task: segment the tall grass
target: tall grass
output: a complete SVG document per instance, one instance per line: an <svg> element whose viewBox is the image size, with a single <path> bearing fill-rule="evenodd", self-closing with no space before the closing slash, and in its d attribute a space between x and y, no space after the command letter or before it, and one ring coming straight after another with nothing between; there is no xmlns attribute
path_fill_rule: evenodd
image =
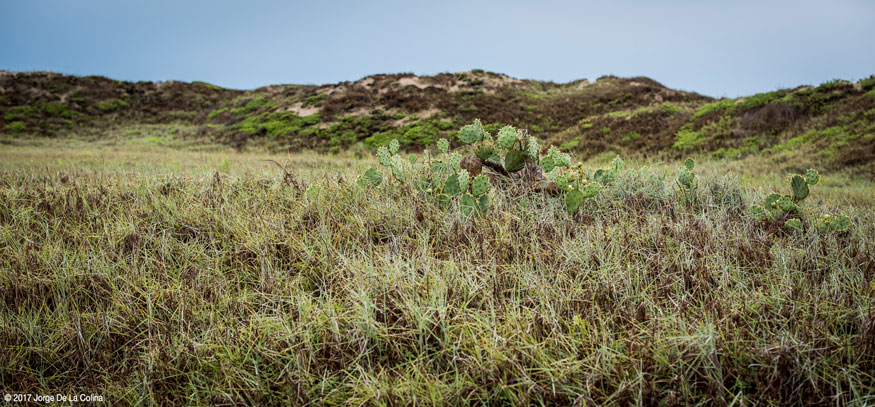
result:
<svg viewBox="0 0 875 407"><path fill-rule="evenodd" d="M98 393L114 404L476 404L813 404L865 405L875 403L875 314L873 310L875 255L871 182L826 176L806 204L832 212L837 207L849 212L854 226L848 235L790 234L752 219L744 208L784 182L775 174L726 175L730 162L699 163L701 205L694 210L683 204L670 176L678 163L635 168L570 218L557 197L527 194L527 205L517 199L523 192L495 190L490 215L469 220L417 197L390 182L378 193L355 187L355 176L373 162L311 155L284 157L195 152L76 149L59 152L36 147L12 147L0 152L0 386L4 392ZM296 175L287 178L266 158L279 160ZM303 193L313 183L322 187L318 194Z"/></svg>

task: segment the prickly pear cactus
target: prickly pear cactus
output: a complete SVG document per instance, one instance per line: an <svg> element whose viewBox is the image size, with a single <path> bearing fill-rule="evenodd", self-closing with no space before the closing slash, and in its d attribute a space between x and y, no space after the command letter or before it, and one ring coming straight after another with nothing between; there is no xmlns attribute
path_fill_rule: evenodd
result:
<svg viewBox="0 0 875 407"><path fill-rule="evenodd" d="M444 138L442 138L437 141L437 146L439 151L443 153L447 153L449 149L449 142Z"/></svg>
<svg viewBox="0 0 875 407"><path fill-rule="evenodd" d="M481 196L485 195L488 191L489 187L489 182L487 178L483 175L479 175L474 178L472 184L472 192L474 196Z"/></svg>
<svg viewBox="0 0 875 407"><path fill-rule="evenodd" d="M597 196L601 189L601 185L597 182L592 182L587 184L584 190L584 197L587 199Z"/></svg>
<svg viewBox="0 0 875 407"><path fill-rule="evenodd" d="M484 162L490 159L490 158L494 153L494 148L490 145L480 145L475 151L475 156L479 159Z"/></svg>
<svg viewBox="0 0 875 407"><path fill-rule="evenodd" d="M687 170L692 171L695 165L694 159L688 158L684 161L684 165Z"/></svg>
<svg viewBox="0 0 875 407"><path fill-rule="evenodd" d="M772 193L765 198L764 203L764 207L768 210L773 210L780 209L778 206L778 202L782 197L776 193Z"/></svg>
<svg viewBox="0 0 875 407"><path fill-rule="evenodd" d="M509 172L516 172L524 168L525 164L525 156L521 151L512 149L508 151L505 157L504 168Z"/></svg>
<svg viewBox="0 0 875 407"><path fill-rule="evenodd" d="M799 219L793 218L794 219L789 219L785 221L784 226L788 229L795 231L802 232L804 228L802 223Z"/></svg>
<svg viewBox="0 0 875 407"><path fill-rule="evenodd" d="M569 214L573 214L577 212L585 200L586 198L583 192L578 189L574 189L572 186L572 189L568 191L565 197L565 202L566 208Z"/></svg>
<svg viewBox="0 0 875 407"><path fill-rule="evenodd" d="M390 141L388 149L391 154L397 154L400 146L398 140L394 139Z"/></svg>
<svg viewBox="0 0 875 407"><path fill-rule="evenodd" d="M552 171L555 166L555 164L552 157L548 156L546 156L540 159L540 165L544 171L548 173Z"/></svg>
<svg viewBox="0 0 875 407"><path fill-rule="evenodd" d="M797 207L790 197L784 196L779 199L777 203L779 208L783 211L789 213L795 212L797 209Z"/></svg>
<svg viewBox="0 0 875 407"><path fill-rule="evenodd" d="M791 179L791 187L793 194L793 199L795 202L799 202L806 198L809 194L809 190L808 185L803 177L799 175L794 175Z"/></svg>
<svg viewBox="0 0 875 407"><path fill-rule="evenodd" d="M388 167L392 165L391 160L391 155L389 151L386 147L379 147L377 150L377 154L378 160L382 166Z"/></svg>
<svg viewBox="0 0 875 407"><path fill-rule="evenodd" d="M516 141L518 136L517 131L511 126L504 126L499 132L497 137L498 139L498 144L502 147L506 149L511 149Z"/></svg>
<svg viewBox="0 0 875 407"><path fill-rule="evenodd" d="M530 159L537 161L540 156L540 147L537 141L533 137L529 137L526 146L527 150L527 154Z"/></svg>
<svg viewBox="0 0 875 407"><path fill-rule="evenodd" d="M686 167L683 167L679 170L677 179L680 184L688 188L692 187L695 175L689 171Z"/></svg>
<svg viewBox="0 0 875 407"><path fill-rule="evenodd" d="M459 199L459 207L460 211L464 217L468 217L472 215L478 208L478 203L477 199L473 196L469 194L465 193Z"/></svg>
<svg viewBox="0 0 875 407"><path fill-rule="evenodd" d="M448 155L447 161L449 170L454 173L458 172L460 170L461 162L461 156L455 153Z"/></svg>
<svg viewBox="0 0 875 407"><path fill-rule="evenodd" d="M405 182L405 176L403 162L401 156L397 155L393 155L391 158L391 170L394 177L400 182Z"/></svg>
<svg viewBox="0 0 875 407"><path fill-rule="evenodd" d="M569 190L570 182L569 177L563 174L559 174L561 175L556 176L555 181L554 181L556 185L558 190L563 191L567 191Z"/></svg>
<svg viewBox="0 0 875 407"><path fill-rule="evenodd" d="M806 172L805 179L806 183L809 185L815 185L819 182L820 178L819 173L814 169L810 169Z"/></svg>
<svg viewBox="0 0 875 407"><path fill-rule="evenodd" d="M445 181L443 192L448 195L453 196L458 195L461 191L459 180L459 174L453 174L447 178L446 183Z"/></svg>
<svg viewBox="0 0 875 407"><path fill-rule="evenodd" d="M459 136L460 140L467 144L472 144L477 142L481 140L482 130L479 120L475 120L475 124L469 125L464 126L460 131Z"/></svg>
<svg viewBox="0 0 875 407"><path fill-rule="evenodd" d="M381 174L373 168L369 168L359 179L357 183L362 186L370 186L375 187L381 184L383 179Z"/></svg>
<svg viewBox="0 0 875 407"><path fill-rule="evenodd" d="M458 175L458 181L459 187L462 192L466 192L468 190L469 178L469 174L467 170L461 169L457 175Z"/></svg>

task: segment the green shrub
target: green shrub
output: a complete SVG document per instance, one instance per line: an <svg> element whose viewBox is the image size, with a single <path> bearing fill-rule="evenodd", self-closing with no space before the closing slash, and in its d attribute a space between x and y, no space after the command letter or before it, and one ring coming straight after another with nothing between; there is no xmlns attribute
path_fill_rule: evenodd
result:
<svg viewBox="0 0 875 407"><path fill-rule="evenodd" d="M217 116L223 113L228 111L228 107L221 107L223 108L216 109L212 111L208 114L207 119L212 119Z"/></svg>
<svg viewBox="0 0 875 407"><path fill-rule="evenodd" d="M14 121L14 122L7 124L4 128L5 130L16 133L24 131L26 129L26 125L24 122L20 121Z"/></svg>
<svg viewBox="0 0 875 407"><path fill-rule="evenodd" d="M713 112L722 111L726 114L731 114L735 111L736 101L735 99L724 99L719 101L708 104L701 107L691 116L690 121L694 121L701 117L705 116Z"/></svg>

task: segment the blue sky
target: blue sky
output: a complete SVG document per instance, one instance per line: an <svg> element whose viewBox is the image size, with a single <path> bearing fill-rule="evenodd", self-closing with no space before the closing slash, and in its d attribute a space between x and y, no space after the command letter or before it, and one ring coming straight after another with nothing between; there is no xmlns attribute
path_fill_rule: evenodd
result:
<svg viewBox="0 0 875 407"><path fill-rule="evenodd" d="M370 74L401 72L428 74L483 68L517 77L562 82L611 74L622 76L645 75L674 88L696 91L711 96L737 96L805 84L816 84L835 78L857 80L875 73L875 2L867 0L795 1L620 1L589 2L535 1L315 1L71 0L1 0L0 5L0 69L15 71L45 70L82 75L97 74L125 80L201 80L232 88L249 88L278 83L320 84L359 79Z"/></svg>

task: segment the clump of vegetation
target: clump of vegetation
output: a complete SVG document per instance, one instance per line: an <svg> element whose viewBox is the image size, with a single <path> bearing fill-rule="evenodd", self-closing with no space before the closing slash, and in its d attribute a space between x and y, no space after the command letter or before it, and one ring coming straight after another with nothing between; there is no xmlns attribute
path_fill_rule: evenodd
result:
<svg viewBox="0 0 875 407"><path fill-rule="evenodd" d="M751 209L757 216L763 216L771 222L782 222L787 229L801 232L805 230L808 216L800 205L810 194L810 186L816 185L820 179L819 173L813 169L809 169L804 176L800 175L794 175L790 177L790 193L783 195L772 193L766 197L763 206L755 205ZM837 232L846 232L850 226L850 220L846 215L841 215L834 218L826 214L823 218L814 220L815 228L823 233L829 230Z"/></svg>
<svg viewBox="0 0 875 407"><path fill-rule="evenodd" d="M679 169L677 177L677 183L683 187L683 189L685 200L692 205L695 205L697 200L698 179L695 173L692 172L695 166L694 159L688 158L684 161L684 165Z"/></svg>
<svg viewBox="0 0 875 407"><path fill-rule="evenodd" d="M27 128L26 123L25 123L21 121L13 121L5 126L4 128L7 132L8 131L15 133L18 133L23 131Z"/></svg>

